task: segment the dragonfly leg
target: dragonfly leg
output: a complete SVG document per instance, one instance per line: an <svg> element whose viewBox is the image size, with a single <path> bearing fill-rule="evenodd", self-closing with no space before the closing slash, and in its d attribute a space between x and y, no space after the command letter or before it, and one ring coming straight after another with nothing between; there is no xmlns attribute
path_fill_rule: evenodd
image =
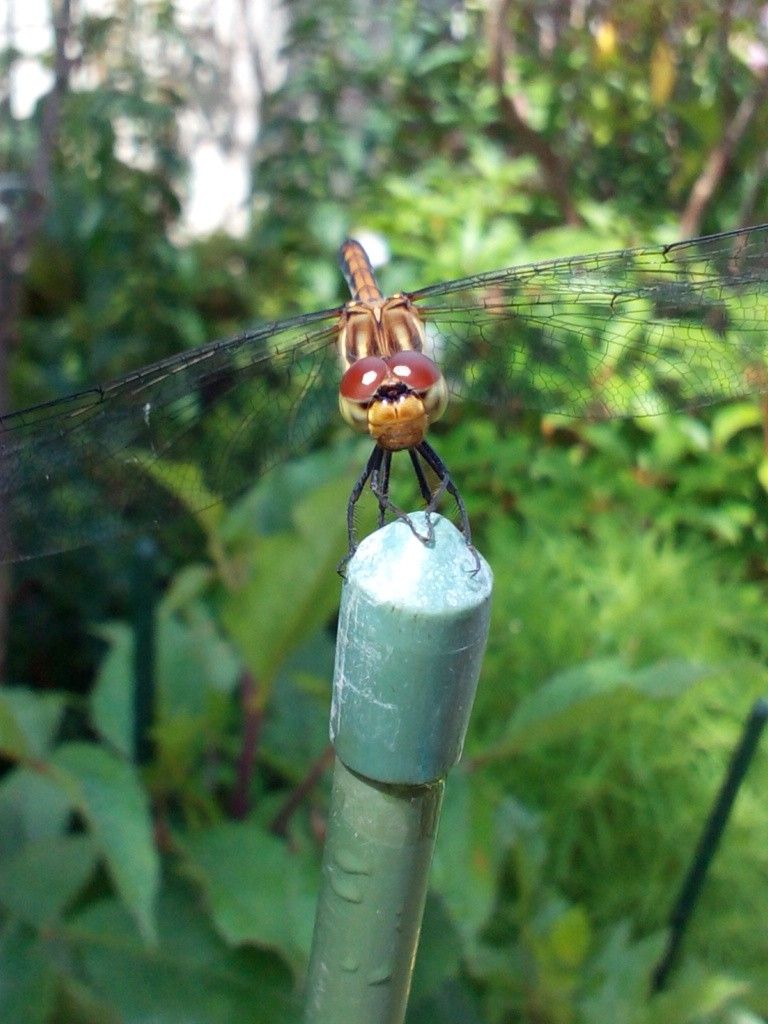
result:
<svg viewBox="0 0 768 1024"><path fill-rule="evenodd" d="M423 442L408 451L421 493L426 503L426 514L428 529L426 537L420 534L407 514L400 509L390 500L389 489L392 452L376 445L364 469L353 487L347 506L348 551L336 570L343 576L345 568L357 549L355 514L357 504L367 484L378 502L378 527L383 527L387 511L406 523L417 537L425 543L430 543L434 535L430 514L435 511L441 499L446 492L453 496L459 515L462 533L475 560L475 574L480 568L479 557L471 541L471 530L465 504L444 463L427 442ZM437 476L438 486L432 491L420 460Z"/></svg>
<svg viewBox="0 0 768 1024"><path fill-rule="evenodd" d="M357 547L355 520L356 505L369 479L378 473L385 451L376 444L363 471L360 475L353 488L348 501L347 512L348 552L339 565L337 569L340 575L344 575L344 568L353 555Z"/></svg>
<svg viewBox="0 0 768 1024"><path fill-rule="evenodd" d="M408 453L411 460L418 483L421 494L427 504L431 503L433 496L430 487L416 453L413 449L408 449Z"/></svg>
<svg viewBox="0 0 768 1024"><path fill-rule="evenodd" d="M399 519L407 523L414 533L419 536L408 515L397 506L389 497L389 486L392 452L385 449L379 465L370 475L370 487L379 505L378 527L380 528L384 525L386 512L390 512L394 519Z"/></svg>
<svg viewBox="0 0 768 1024"><path fill-rule="evenodd" d="M425 463L438 477L439 485L432 494L427 509L427 513L434 511L439 500L446 491L453 497L459 514L460 526L462 533L475 561L475 567L472 573L477 573L481 567L478 554L472 543L469 519L466 507L460 493L451 479L450 474L445 464L435 451L426 441L422 441L415 449Z"/></svg>
<svg viewBox="0 0 768 1024"><path fill-rule="evenodd" d="M365 468L354 485L347 506L348 551L337 567L337 572L343 577L345 573L345 567L354 554L357 548L355 521L356 506L367 484L378 502L378 526L383 527L387 511L411 524L406 515L389 500L389 484L392 453L376 444Z"/></svg>
<svg viewBox="0 0 768 1024"><path fill-rule="evenodd" d="M371 473L370 481L371 491L377 499L379 510L377 523L379 528L384 527L386 511L393 508L389 500L389 490L392 452L383 449L379 467Z"/></svg>
<svg viewBox="0 0 768 1024"><path fill-rule="evenodd" d="M422 496L426 504L425 510L427 527L426 537L422 538L426 544L431 544L434 538L434 530L431 518L431 513L437 510L441 499L446 491L449 478L447 474L438 478L438 485L433 491L430 487L417 453L418 449L409 449L408 451L417 479Z"/></svg>

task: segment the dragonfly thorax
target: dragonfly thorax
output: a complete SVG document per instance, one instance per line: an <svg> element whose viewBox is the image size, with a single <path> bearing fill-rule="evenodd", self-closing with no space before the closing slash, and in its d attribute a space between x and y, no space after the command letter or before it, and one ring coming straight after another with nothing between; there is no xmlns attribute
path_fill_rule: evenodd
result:
<svg viewBox="0 0 768 1024"><path fill-rule="evenodd" d="M402 351L421 351L424 343L424 326L409 298L401 293L390 297L371 300L352 300L345 305L340 319L338 343L341 362L344 370L357 360L369 356L386 357Z"/></svg>

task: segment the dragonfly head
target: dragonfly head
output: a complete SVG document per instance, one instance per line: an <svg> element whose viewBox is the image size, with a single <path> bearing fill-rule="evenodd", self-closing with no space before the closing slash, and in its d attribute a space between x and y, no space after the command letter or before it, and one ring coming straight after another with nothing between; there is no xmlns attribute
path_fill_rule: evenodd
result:
<svg viewBox="0 0 768 1024"><path fill-rule="evenodd" d="M369 434L381 447L394 451L411 448L421 443L430 424L442 415L447 405L447 386L441 371L434 362L420 352L404 351L387 357L367 356L352 363L345 373L340 384L339 403L342 416L355 430Z"/></svg>

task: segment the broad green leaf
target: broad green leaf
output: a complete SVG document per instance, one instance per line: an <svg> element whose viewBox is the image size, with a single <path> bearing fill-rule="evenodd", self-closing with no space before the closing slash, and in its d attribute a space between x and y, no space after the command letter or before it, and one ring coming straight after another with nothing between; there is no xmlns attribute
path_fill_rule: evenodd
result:
<svg viewBox="0 0 768 1024"><path fill-rule="evenodd" d="M56 991L56 976L44 947L27 928L19 925L4 928L0 936L0 1020L9 1024L47 1024L53 1010Z"/></svg>
<svg viewBox="0 0 768 1024"><path fill-rule="evenodd" d="M288 659L284 670L278 676L270 698L269 712L265 720L262 736L262 750L270 765L297 781L307 764L316 760L328 746L328 711L334 654L333 638L327 631L316 631L294 656Z"/></svg>
<svg viewBox="0 0 768 1024"><path fill-rule="evenodd" d="M223 824L185 838L182 842L187 873L202 886L206 894L215 927L229 944L250 943L277 951L289 962L297 966L302 965L308 957L314 913L314 896L305 863L299 855L292 855L285 844L252 822Z"/></svg>
<svg viewBox="0 0 768 1024"><path fill-rule="evenodd" d="M735 502L729 502L718 508L709 508L697 506L695 512L695 521L714 534L730 544L736 544L743 536L745 528L750 526L756 521L756 509L754 504L739 504Z"/></svg>
<svg viewBox="0 0 768 1024"><path fill-rule="evenodd" d="M148 460L143 458L140 462L143 472L147 472L183 504L187 504L188 509L207 536L212 537L221 521L224 513L221 497L211 492L206 486L203 472L199 466L188 463L180 463L163 459ZM193 505L188 504L189 494L194 494L196 499Z"/></svg>
<svg viewBox="0 0 768 1024"><path fill-rule="evenodd" d="M588 951L591 937L591 930L585 910L581 907L570 907L554 922L549 935L549 942L552 950L564 966L575 969L581 965Z"/></svg>
<svg viewBox="0 0 768 1024"><path fill-rule="evenodd" d="M27 689L6 687L0 690L0 753L11 759L44 757L58 728L64 708L64 698L57 694L37 694Z"/></svg>
<svg viewBox="0 0 768 1024"><path fill-rule="evenodd" d="M768 491L768 455L761 460L757 470L757 477L764 491Z"/></svg>
<svg viewBox="0 0 768 1024"><path fill-rule="evenodd" d="M134 738L133 733L134 709L133 693L135 673L134 668L134 641L132 628L122 623L110 623L99 627L98 634L110 644L109 648L100 665L90 702L93 723L99 734L124 756L129 757L133 749Z"/></svg>
<svg viewBox="0 0 768 1024"><path fill-rule="evenodd" d="M94 745L72 743L59 749L52 760L52 764L70 797L88 822L100 853L104 858L119 895L135 919L144 938L150 942L155 940L154 908L159 882L159 859L154 845L152 823L145 793L132 766Z"/></svg>
<svg viewBox="0 0 768 1024"><path fill-rule="evenodd" d="M8 856L20 848L24 842L51 838L62 834L71 812L69 801L59 785L47 775L26 768L18 767L8 773L0 782L0 856Z"/></svg>
<svg viewBox="0 0 768 1024"><path fill-rule="evenodd" d="M345 510L347 497L353 480L370 454L368 443L353 442L348 436L342 444L332 444L305 457L289 461L274 469L268 476L246 492L228 511L219 533L223 543L228 547L243 541L250 543L258 536L284 532L294 524L295 509L310 499L313 492L326 486L337 489L341 508Z"/></svg>
<svg viewBox="0 0 768 1024"><path fill-rule="evenodd" d="M481 788L475 785L473 777L459 768L453 771L447 781L430 881L434 889L440 894L466 949L473 946L491 911L495 888L494 865L490 858L492 831L492 811Z"/></svg>
<svg viewBox="0 0 768 1024"><path fill-rule="evenodd" d="M81 913L74 923L72 939L80 948L86 978L97 995L117 1010L122 1024L145 1024L149 1021L160 1021L164 1024L299 1024L300 1010L296 990L289 971L275 955L254 949L238 950L228 948L206 919L198 896L175 882L163 890L158 905L159 946L146 947L131 920L117 901L105 901Z"/></svg>
<svg viewBox="0 0 768 1024"><path fill-rule="evenodd" d="M29 744L21 726L16 717L10 701L6 699L0 694L0 753L7 759L18 760L30 756Z"/></svg>
<svg viewBox="0 0 768 1024"><path fill-rule="evenodd" d="M231 647L221 635L211 615L201 603L195 603L172 614L163 601L156 617L156 663L157 711L171 717L205 715L209 710L211 693L230 693L236 683L240 664ZM133 701L134 670L133 661L133 634L129 627L119 622L100 628L99 633L111 642L111 646L101 665L91 702L94 722L101 735L126 756L132 751L134 710Z"/></svg>
<svg viewBox="0 0 768 1024"><path fill-rule="evenodd" d="M442 899L433 892L428 892L417 952L410 998L413 1003L432 995L449 979L459 976L461 967L462 947L461 934L457 924L451 917Z"/></svg>
<svg viewBox="0 0 768 1024"><path fill-rule="evenodd" d="M685 457L707 451L710 444L709 432L703 424L694 419L678 415L673 417L652 417L649 422L654 425L653 451L656 463L662 467L675 466Z"/></svg>
<svg viewBox="0 0 768 1024"><path fill-rule="evenodd" d="M761 425L762 421L762 415L759 406L754 402L731 403L715 412L712 422L712 437L716 449L721 449L737 434L744 430L752 429Z"/></svg>
<svg viewBox="0 0 768 1024"><path fill-rule="evenodd" d="M6 911L28 924L40 928L60 917L85 884L96 866L96 850L90 837L83 835L71 835L48 838L27 844L12 858L5 860L0 875L0 903Z"/></svg>
<svg viewBox="0 0 768 1024"><path fill-rule="evenodd" d="M193 564L184 567L175 575L163 597L162 607L168 614L182 609L195 600L203 596L215 577L212 568L208 565Z"/></svg>
<svg viewBox="0 0 768 1024"><path fill-rule="evenodd" d="M675 697L712 674L714 668L682 660L668 660L638 669L631 669L620 659L602 659L589 662L559 674L521 701L508 723L504 740L499 747L507 752L529 748L611 718L619 706L616 702L641 695L653 699Z"/></svg>
<svg viewBox="0 0 768 1024"><path fill-rule="evenodd" d="M630 922L622 921L611 928L602 946L593 958L590 967L592 982L590 994L583 1000L582 1011L586 1020L603 1021L627 1020L630 1008L643 1005L648 999L652 975L664 948L665 936L660 932L636 942L632 940Z"/></svg>
<svg viewBox="0 0 768 1024"><path fill-rule="evenodd" d="M747 986L742 982L689 965L675 974L664 991L649 998L650 982L665 945L664 933L658 933L633 941L629 922L622 922L610 929L602 947L592 960L589 973L591 991L580 1003L583 1019L596 1022L626 1020L646 1024L702 1024L733 1005L735 999L745 994Z"/></svg>
<svg viewBox="0 0 768 1024"><path fill-rule="evenodd" d="M685 971L674 974L667 990L658 995L652 1002L652 1014L648 1016L652 1024L667 1024L670 1020L679 1021L683 1024L705 1024L712 1020L725 1019L731 1024L763 1024L746 1013L742 1013L738 1005L742 998L749 995L750 986L745 981L722 974L715 974L696 965L688 965ZM727 1011L731 1012L723 1019Z"/></svg>
<svg viewBox="0 0 768 1024"><path fill-rule="evenodd" d="M294 513L297 531L272 534L260 538L254 547L253 570L244 586L229 593L221 611L223 623L262 686L268 690L286 657L330 617L338 602L340 585L335 571L340 555L344 550L345 518L339 506L339 483L335 481L312 492Z"/></svg>
<svg viewBox="0 0 768 1024"><path fill-rule="evenodd" d="M197 715L204 714L209 707L212 693L229 694L235 688L240 669L240 662L228 641L222 636L217 624L201 602L192 602L182 613L168 614L163 604L159 610L156 635L157 661L158 712L172 719L177 714Z"/></svg>
<svg viewBox="0 0 768 1024"><path fill-rule="evenodd" d="M691 687L712 676L718 667L679 659L668 659L632 670L625 685L640 694L653 699L676 698Z"/></svg>

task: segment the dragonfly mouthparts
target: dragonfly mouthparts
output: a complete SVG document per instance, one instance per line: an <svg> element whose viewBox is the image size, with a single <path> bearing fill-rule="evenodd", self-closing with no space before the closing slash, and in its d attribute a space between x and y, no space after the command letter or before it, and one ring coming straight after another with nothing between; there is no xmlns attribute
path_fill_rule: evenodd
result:
<svg viewBox="0 0 768 1024"><path fill-rule="evenodd" d="M408 385L400 380L396 382L386 383L379 387L373 399L375 401L395 402L402 398L406 394L413 393L413 389Z"/></svg>

